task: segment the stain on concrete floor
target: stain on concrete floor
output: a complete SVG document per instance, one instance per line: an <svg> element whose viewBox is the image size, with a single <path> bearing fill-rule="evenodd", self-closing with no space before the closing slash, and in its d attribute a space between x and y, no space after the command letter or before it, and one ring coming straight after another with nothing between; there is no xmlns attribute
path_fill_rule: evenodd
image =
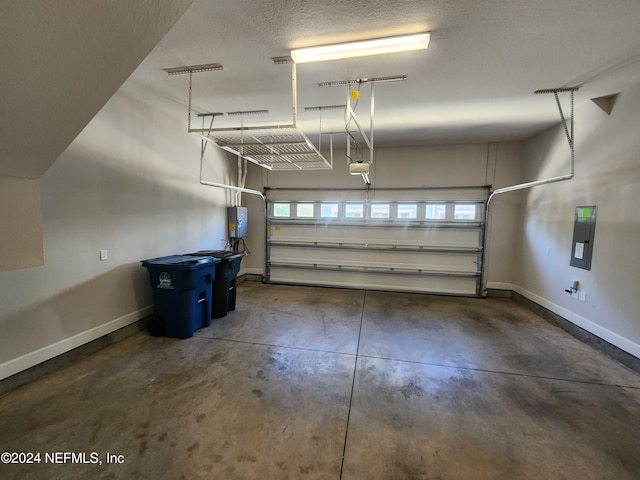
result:
<svg viewBox="0 0 640 480"><path fill-rule="evenodd" d="M72 463L0 464L0 479L170 478L174 479L499 479L636 479L640 470L640 376L598 353L508 299L464 299L423 295L267 285L246 281L239 286L236 310L189 339L152 338L143 332L0 398L0 450L11 452L68 452L97 454L102 464ZM107 454L124 462L106 463Z"/></svg>

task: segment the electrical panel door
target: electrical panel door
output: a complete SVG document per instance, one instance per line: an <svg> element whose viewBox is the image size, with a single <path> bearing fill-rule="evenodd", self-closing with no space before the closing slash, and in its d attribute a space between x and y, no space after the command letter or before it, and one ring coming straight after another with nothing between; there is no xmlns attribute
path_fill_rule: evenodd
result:
<svg viewBox="0 0 640 480"><path fill-rule="evenodd" d="M246 207L228 207L228 228L229 238L245 238L247 235L248 212Z"/></svg>
<svg viewBox="0 0 640 480"><path fill-rule="evenodd" d="M580 206L575 208L575 216L573 238L570 266L590 270L591 266L594 238L597 206Z"/></svg>

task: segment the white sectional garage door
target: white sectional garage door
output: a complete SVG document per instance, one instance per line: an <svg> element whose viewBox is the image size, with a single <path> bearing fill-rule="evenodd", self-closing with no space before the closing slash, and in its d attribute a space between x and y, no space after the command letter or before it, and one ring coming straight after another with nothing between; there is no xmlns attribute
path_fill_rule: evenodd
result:
<svg viewBox="0 0 640 480"><path fill-rule="evenodd" d="M414 190L399 189L377 190L309 190L275 189L267 191L267 246L265 282L273 283L330 286L474 296L480 296L484 231L484 216L488 187L452 187Z"/></svg>

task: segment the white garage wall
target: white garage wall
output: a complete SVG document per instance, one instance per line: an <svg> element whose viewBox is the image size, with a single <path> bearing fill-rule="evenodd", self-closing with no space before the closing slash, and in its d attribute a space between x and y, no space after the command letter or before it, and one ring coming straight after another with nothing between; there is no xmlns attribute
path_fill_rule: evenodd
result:
<svg viewBox="0 0 640 480"><path fill-rule="evenodd" d="M139 263L142 259L203 249L224 248L226 231L226 207L231 196L226 192L199 184L200 143L197 137L187 134L184 116L176 119L121 91L113 97L44 175L40 180L45 266L0 272L0 378L4 378L138 320L151 312L152 294L147 272ZM237 175L235 159L230 159L218 149L207 149L207 180L228 183L234 181ZM99 261L99 249L108 249L108 261Z"/></svg>
<svg viewBox="0 0 640 480"><path fill-rule="evenodd" d="M576 107L576 157L575 178L571 181L534 188L526 193L521 240L518 251L517 291L578 325L640 358L640 296L637 289L640 284L640 253L638 249L640 234L640 211L636 204L640 199L640 138L637 133L640 116L640 85L619 95L610 117L590 101ZM527 179L538 179L568 173L569 150L563 131L557 126L526 143ZM570 267L574 212L575 206L596 205L598 209L591 271ZM578 280L582 291L586 293L586 303L569 297L564 291L574 280Z"/></svg>
<svg viewBox="0 0 640 480"><path fill-rule="evenodd" d="M42 225L40 210L40 197L39 180L5 176L0 176L0 221L2 225L0 232L0 270L11 270L21 268L39 266L43 264L43 248Z"/></svg>
<svg viewBox="0 0 640 480"><path fill-rule="evenodd" d="M446 186L464 186L492 184L496 188L521 183L523 144L518 142L486 144L441 145L383 148L377 149L375 162L370 176L373 188ZM490 237L488 243L489 287L512 289L514 277L515 246L520 215L520 197L517 193L503 198L497 198L492 206ZM335 148L334 168L330 171L272 172L251 164L246 187L260 190L264 187L323 188L361 188L364 184L360 176L351 176L348 172L342 146ZM262 203L259 197L245 196L242 201L249 209L249 236L247 240L252 252L243 262L244 273L262 274L264 266L265 225ZM373 195L384 196L384 191Z"/></svg>

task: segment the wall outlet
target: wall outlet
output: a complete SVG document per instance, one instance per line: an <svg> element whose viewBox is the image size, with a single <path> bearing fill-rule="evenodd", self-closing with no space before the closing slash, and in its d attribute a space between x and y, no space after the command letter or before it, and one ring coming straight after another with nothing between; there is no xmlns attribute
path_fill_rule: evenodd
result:
<svg viewBox="0 0 640 480"><path fill-rule="evenodd" d="M104 249L101 249L99 253L101 262L102 261L104 261L108 260L108 250Z"/></svg>
<svg viewBox="0 0 640 480"><path fill-rule="evenodd" d="M579 301L584 302L586 302L586 292L580 291L579 294Z"/></svg>

